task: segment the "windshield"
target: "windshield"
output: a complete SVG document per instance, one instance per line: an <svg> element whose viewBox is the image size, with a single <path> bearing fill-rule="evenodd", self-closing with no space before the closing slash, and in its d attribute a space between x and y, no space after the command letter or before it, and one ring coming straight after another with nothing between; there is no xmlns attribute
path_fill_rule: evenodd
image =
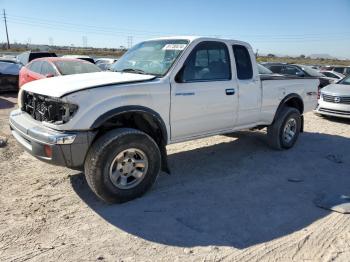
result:
<svg viewBox="0 0 350 262"><path fill-rule="evenodd" d="M350 85L350 74L349 76L340 81L338 84L349 85Z"/></svg>
<svg viewBox="0 0 350 262"><path fill-rule="evenodd" d="M171 40L159 40L149 41L143 42L138 44L132 48L119 59L111 68L112 71L123 72L129 72L143 74L147 74L159 76L162 76L166 74L177 58L183 51L186 47L189 41L185 40Z"/></svg>
<svg viewBox="0 0 350 262"><path fill-rule="evenodd" d="M85 73L100 72L101 70L100 68L93 64L89 62L77 61L56 61L54 63L61 74L61 75L65 75L78 74Z"/></svg>
<svg viewBox="0 0 350 262"><path fill-rule="evenodd" d="M308 66L303 66L302 69L308 74L313 77L323 77L325 76L321 73L320 73L314 69Z"/></svg>

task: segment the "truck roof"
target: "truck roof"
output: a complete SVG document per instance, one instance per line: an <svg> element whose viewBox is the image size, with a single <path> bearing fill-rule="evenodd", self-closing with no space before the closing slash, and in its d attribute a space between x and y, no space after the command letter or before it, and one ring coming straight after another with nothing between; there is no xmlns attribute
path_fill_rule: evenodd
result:
<svg viewBox="0 0 350 262"><path fill-rule="evenodd" d="M215 41L219 40L229 42L234 42L234 43L243 45L251 48L251 45L248 43L243 41L232 39L227 39L216 37L197 36L180 35L178 36L168 36L150 39L145 41L163 40L180 39L188 40L191 42L199 40L206 41Z"/></svg>

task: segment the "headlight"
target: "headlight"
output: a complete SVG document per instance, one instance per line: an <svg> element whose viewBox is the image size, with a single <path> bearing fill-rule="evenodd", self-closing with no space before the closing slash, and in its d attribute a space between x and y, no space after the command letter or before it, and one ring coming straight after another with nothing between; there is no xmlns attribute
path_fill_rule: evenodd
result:
<svg viewBox="0 0 350 262"><path fill-rule="evenodd" d="M62 123L65 123L69 121L75 114L78 110L78 106L74 104L68 104L66 103L62 105L63 110L62 119Z"/></svg>

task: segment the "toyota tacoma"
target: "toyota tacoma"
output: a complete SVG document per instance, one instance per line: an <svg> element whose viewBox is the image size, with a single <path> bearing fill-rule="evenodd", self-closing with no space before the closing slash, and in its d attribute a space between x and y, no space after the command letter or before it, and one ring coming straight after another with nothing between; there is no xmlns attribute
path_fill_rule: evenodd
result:
<svg viewBox="0 0 350 262"><path fill-rule="evenodd" d="M88 183L95 195L108 202L124 202L141 196L152 186L161 170L168 172L166 145L251 128L267 128L267 140L271 147L280 150L292 148L303 129L303 114L314 109L317 103L317 95L319 80L314 78L301 78L266 74L259 76L257 65L252 48L249 44L241 41L201 37L169 37L150 40L137 44L121 57L112 67L110 72L102 72L63 76L35 81L24 85L19 92L18 101L19 108L11 112L9 121L13 136L29 152L42 161L84 171Z"/></svg>

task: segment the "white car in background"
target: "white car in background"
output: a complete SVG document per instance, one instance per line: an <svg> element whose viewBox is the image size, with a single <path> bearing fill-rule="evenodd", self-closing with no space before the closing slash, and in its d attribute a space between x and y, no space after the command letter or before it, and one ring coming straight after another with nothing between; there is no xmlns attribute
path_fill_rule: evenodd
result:
<svg viewBox="0 0 350 262"><path fill-rule="evenodd" d="M96 58L95 60L95 64L103 63L107 63L111 64L116 62L118 59L112 58Z"/></svg>
<svg viewBox="0 0 350 262"><path fill-rule="evenodd" d="M110 69L110 67L119 59L113 58L96 58L95 61L95 63L101 70L106 71Z"/></svg>
<svg viewBox="0 0 350 262"><path fill-rule="evenodd" d="M340 73L347 76L348 75L350 74L350 66L327 66L323 68L324 70L336 72Z"/></svg>
<svg viewBox="0 0 350 262"><path fill-rule="evenodd" d="M350 75L336 84L332 84L325 87L321 90L321 92L317 107L314 111L318 114L339 117L346 118L350 118Z"/></svg>
<svg viewBox="0 0 350 262"><path fill-rule="evenodd" d="M335 71L320 70L319 72L328 77L332 78L337 79L337 81L341 80L341 79L345 78L345 75L337 72Z"/></svg>

